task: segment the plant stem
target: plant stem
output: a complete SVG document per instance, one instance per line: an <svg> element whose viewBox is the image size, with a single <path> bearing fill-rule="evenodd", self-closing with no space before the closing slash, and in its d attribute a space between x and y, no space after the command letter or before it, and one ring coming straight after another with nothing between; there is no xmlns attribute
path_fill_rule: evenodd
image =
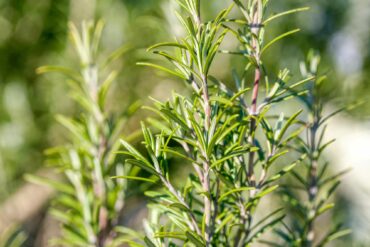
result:
<svg viewBox="0 0 370 247"><path fill-rule="evenodd" d="M213 229L212 224L212 205L211 207L212 202L211 198L212 196L210 186L210 164L207 155L204 151L206 160L203 164L203 172L202 185L203 189L206 194L204 197L205 224L206 229L205 234L206 246L211 246L212 233ZM208 133L210 127L211 111L208 92L208 87L206 79L204 78L203 98L204 100L205 122L205 129Z"/></svg>
<svg viewBox="0 0 370 247"><path fill-rule="evenodd" d="M317 175L318 163L317 156L316 137L319 125L319 116L317 116L315 109L312 116L313 120L310 126L309 131L310 159L310 167L308 175L309 186L308 190L309 204L310 209L309 210L309 217L313 216L316 212L315 200L317 196L318 190L317 179ZM313 246L313 243L315 239L314 223L313 219L309 218L308 220L306 234L306 246L309 247Z"/></svg>
<svg viewBox="0 0 370 247"><path fill-rule="evenodd" d="M202 75L203 85L203 99L204 103L205 121L205 127L206 131L208 131L210 126L211 116L211 108L209 99L208 84L207 77L206 75Z"/></svg>
<svg viewBox="0 0 370 247"><path fill-rule="evenodd" d="M255 76L253 90L252 98L251 113L253 116L250 123L250 132L249 141L251 145L255 145L254 134L256 127L256 119L253 117L257 115L257 102L258 98L259 84L261 77L261 71L259 67L258 66L255 70ZM249 154L248 173L247 175L250 186L255 187L256 183L256 181L254 171L254 162L255 152L250 152ZM253 195L255 190L251 190L251 194Z"/></svg>
<svg viewBox="0 0 370 247"><path fill-rule="evenodd" d="M257 110L259 87L261 79L262 74L260 60L260 48L259 39L261 27L262 15L261 17L262 12L260 8L262 8L262 0L255 0L256 4L252 11L251 16L253 20L253 24L249 22L251 30L252 36L251 41L251 45L253 49L253 55L255 60L257 64L255 66L253 87L251 103L250 114L252 116L250 124L249 142L252 146L256 145L255 136L255 132L257 128L257 123L256 118L258 114ZM256 187L256 179L254 169L255 152L250 152L249 155L247 179L250 187ZM247 240L249 236L253 220L251 211L253 207L248 207L246 214L246 219L244 223L248 225L244 231L244 235L241 239L240 245L243 246ZM256 193L256 189L251 189L249 194L252 200Z"/></svg>
<svg viewBox="0 0 370 247"><path fill-rule="evenodd" d="M203 184L203 190L207 193L204 197L204 201L205 221L205 225L206 229L205 230L205 234L206 246L211 246L212 231L211 220L212 209L211 206L210 182L209 171L209 166L208 162L204 162L204 178L202 182Z"/></svg>
<svg viewBox="0 0 370 247"><path fill-rule="evenodd" d="M192 222L189 225L189 227L196 231L199 235L201 234L201 230L200 230L196 220L195 216L192 212L189 206L181 195L178 193L169 180L167 180L163 174L162 170L160 168L156 163L155 165L155 169L159 175L160 178L162 182L176 199L186 208L187 208L188 214L189 215Z"/></svg>
<svg viewBox="0 0 370 247"><path fill-rule="evenodd" d="M260 16L259 6L262 4L260 0L255 0L257 1L256 5L253 9L253 14L252 12L253 19L253 23L250 23L251 27L251 31L253 35L252 37L251 44L254 51L253 55L257 64L254 73L255 74L253 86L252 99L250 111L252 118L250 124L250 130L249 141L251 145L255 145L255 141L254 137L256 128L256 121L255 117L258 114L257 109L259 86L261 78L260 57L259 41L258 39L260 32L260 23L262 19L262 16ZM247 176L250 186L255 187L256 185L256 180L254 172L254 159L255 155L254 151L249 153L248 172ZM254 196L256 190L251 190L250 193L251 196Z"/></svg>
<svg viewBox="0 0 370 247"><path fill-rule="evenodd" d="M206 154L204 151L204 156L206 160L203 164L203 170L202 177L199 178L202 184L202 187L206 195L204 195L204 206L205 228L205 233L206 247L211 246L213 232L212 219L216 217L216 215L212 215L212 199L210 179L210 163ZM207 75L202 71L201 75L203 91L202 92L203 103L205 118L205 131L208 132L210 127L211 117L211 107L209 99L208 84ZM196 13L194 17L195 21L196 21L198 33L199 38L201 33L202 27L202 23L200 9L200 0L196 0L196 7L197 5Z"/></svg>

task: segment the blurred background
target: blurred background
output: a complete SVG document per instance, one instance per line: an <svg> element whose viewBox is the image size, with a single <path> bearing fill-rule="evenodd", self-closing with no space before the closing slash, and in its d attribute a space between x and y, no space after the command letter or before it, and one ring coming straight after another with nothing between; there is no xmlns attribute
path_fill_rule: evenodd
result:
<svg viewBox="0 0 370 247"><path fill-rule="evenodd" d="M79 25L81 20L103 18L106 23L101 50L105 55L126 43L132 48L120 61L122 69L111 95L112 109L126 106L138 99L148 103L148 96L165 100L173 90L180 91L184 90L183 84L151 69L136 66L135 62L149 59L145 49L156 42L166 41L183 33L174 15L175 1L167 0L37 0L0 0L0 206L0 230L16 223L20 224L28 239L26 246L42 246L47 238L45 231L47 203L53 192L47 189L27 184L22 177L26 173L48 174L43 149L65 142L63 129L53 120L56 113L71 115L77 112L75 106L68 98L67 86L63 77L56 75L39 76L35 72L36 68L44 64L73 66L77 61L68 41L68 21ZM328 82L323 95L329 110L358 99L369 99L370 92L370 0L315 0L311 1L297 0L279 1L271 1L273 12L283 11L293 7L310 6L310 11L282 18L269 28L268 38L298 27L301 32L278 43L265 58L266 65L272 72L284 67L289 68L295 76L299 77L299 63L311 48L320 51L322 58L322 72L328 73ZM340 215L355 232L346 240L353 246L370 246L370 153L370 100L363 105L334 119L330 123L328 138L335 137L338 141L327 151L327 158L332 164L332 170L340 170L351 167L352 171L345 177L338 199ZM215 73L226 81L230 80L230 69L240 67L240 60L224 55L220 55ZM226 5L228 1L210 1L207 7L207 15L212 15ZM134 131L137 127L137 120L143 118L146 113L140 111L128 128Z"/></svg>

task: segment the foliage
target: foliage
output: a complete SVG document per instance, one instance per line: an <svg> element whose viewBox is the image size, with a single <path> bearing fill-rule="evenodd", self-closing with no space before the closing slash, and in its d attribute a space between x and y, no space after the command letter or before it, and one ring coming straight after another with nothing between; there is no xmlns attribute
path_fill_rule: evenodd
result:
<svg viewBox="0 0 370 247"><path fill-rule="evenodd" d="M327 175L328 163L322 163L322 152L330 143L323 143L325 121L340 110L324 117L322 113L323 104L318 94L324 78L317 75L318 58L311 55L307 65L302 65L303 79L291 83L291 72L286 68L275 73L275 67L267 66L265 56L277 42L300 31L296 28L266 40L269 25L282 17L304 11L309 8L297 8L270 15L270 0L236 0L210 20L205 20L201 6L206 7L206 0L176 0L180 10L176 14L185 34L173 41L156 44L148 49L166 61L162 64L143 62L138 64L157 69L184 81L190 89L190 95L174 94L165 102L154 100L154 107L146 107L158 116L142 124L143 144L147 153L143 154L130 143L130 137L120 141L125 150L118 153L120 136L128 117L137 109L135 105L118 114L109 112L107 105L108 92L118 73L108 69L113 61L123 54L125 46L104 59L99 56L99 45L104 23L83 23L81 33L74 25L70 25L70 35L80 62L78 69L47 65L38 69L39 73L58 72L67 77L72 97L79 107L80 115L76 119L58 115L57 120L68 130L69 144L47 150L51 164L66 175L67 183L27 175L28 180L53 187L60 192L53 202L52 214L62 222L62 237L53 243L65 246L120 246L124 243L135 246L251 246L260 243L275 246L321 246L348 233L339 225L332 228L323 239L319 239L315 233L317 218L335 206L330 198L339 184L340 173L333 176ZM149 199L149 217L145 219L143 234L122 226L120 220L127 197L136 190L128 186L128 180L141 184L140 188L152 188L144 193ZM216 62L222 62L232 56L238 56L243 62L243 71L232 70L228 76L234 80L230 83L216 76ZM282 103L294 99L302 101L309 113L309 121L301 121L303 109L291 115L282 112ZM181 165L190 173L175 178L173 163ZM226 51L223 47L229 37L238 43L237 49ZM273 230L284 241L281 245L263 233ZM282 195L285 204L281 204L273 195ZM287 185L284 177L294 177L294 182ZM297 166L306 168L302 176ZM237 11L242 17L229 17ZM303 131L307 131L307 139L300 136ZM302 191L307 194L307 199L302 196ZM117 153L125 155L116 157Z"/></svg>
<svg viewBox="0 0 370 247"><path fill-rule="evenodd" d="M0 201L2 201L13 193L23 183L22 176L25 172L34 171L42 166L42 154L39 150L45 149L49 136L44 133L49 130L52 123L49 118L48 112L50 105L46 101L52 90L50 86L43 85L35 74L35 69L42 63L64 48L64 42L66 35L66 26L68 18L68 7L69 1L65 0L57 1L44 0L35 4L27 1L0 1L0 26L2 31L0 37L0 141L0 182L1 186L0 193Z"/></svg>
<svg viewBox="0 0 370 247"><path fill-rule="evenodd" d="M135 110L136 104L121 113L110 113L106 108L107 94L118 72L106 69L122 54L122 47L106 58L99 58L99 43L104 24L100 21L95 24L83 21L81 33L72 23L70 27L70 37L80 61L80 66L79 70L55 66L45 66L38 69L38 73L57 72L64 74L68 79L68 83L71 89L71 96L80 106L81 112L79 118L71 118L60 115L56 118L68 131L70 143L60 147L53 148L47 151L50 158L50 163L65 174L69 183L64 183L28 176L29 180L38 183L50 185L61 193L54 201L55 207L51 210L52 214L62 222L62 238L53 242L57 244L61 244L65 246L108 246L116 235L114 228L119 222L119 218L123 209L127 191L127 184L125 180L113 180L110 176L122 176L137 172L139 170L125 166L114 157L118 147L117 142L128 118Z"/></svg>
<svg viewBox="0 0 370 247"><path fill-rule="evenodd" d="M138 167L150 173L149 182L162 184L160 191L147 191L146 195L151 199L150 209L153 216L146 222L146 235L143 241L148 246L175 246L183 244L187 246L248 246L260 240L269 243L261 235L270 229L279 226L284 218L284 210L280 208L270 209L262 217L257 214L261 200L271 199L270 195L278 188L284 175L291 172L307 155L312 157L311 153L305 153L279 170L279 159L287 154L303 129L298 123L299 111L291 116L285 116L282 112L278 118L271 111L271 106L278 107L280 102L296 97L304 100L309 90L302 89L302 85L315 79L316 75L309 76L295 83L288 83L290 76L289 70L284 69L275 75L264 66L263 56L274 43L295 33L298 29L286 32L269 41L265 40L266 27L274 20L287 15L306 10L307 8L294 9L266 17L269 0L250 0L245 3L237 0L210 21L203 21L200 0L177 0L183 11L176 14L187 35L175 41L160 43L147 49L165 58L171 65L160 65L146 62L139 64L156 68L183 80L192 88L191 96L185 96L174 93L171 99L165 102L155 101L154 107L147 107L159 116L161 120L150 119L151 128L142 123L144 143L148 157L142 154L127 142L122 140L123 145L127 151L122 152L133 157L125 162ZM240 55L244 58L246 66L241 74L233 72L236 92L229 88L220 80L212 76L212 69L218 52ZM192 171L183 183L177 188L173 182L174 178L171 172L170 165L173 158L181 159L183 165L192 166ZM239 43L239 51L222 51L220 48L227 33L233 35ZM241 11L243 19L228 18L234 6ZM261 101L262 81L265 81L265 96ZM251 89L250 104L246 98Z"/></svg>
<svg viewBox="0 0 370 247"><path fill-rule="evenodd" d="M323 114L323 103L319 93L327 76L318 76L318 68L320 61L320 57L311 51L309 55L306 63L301 63L302 76L309 78L313 76L316 78L307 84L308 90L308 94L300 98L307 109L309 114L308 121L304 124L307 126L305 138L298 138L295 148L298 153L307 155L307 159L303 164L301 171L292 171L291 175L294 177L294 183L286 186L283 192L283 197L287 204L291 209L291 226L286 226L286 231L278 231L276 232L292 246L324 246L328 243L334 240L350 233L351 231L347 229L342 229L341 223L337 223L328 230L322 238L318 233L315 224L320 216L325 213L334 208L335 204L330 200L336 190L340 184L340 177L348 171L341 171L333 175L328 174L328 169L329 163L323 159L323 153L326 149L334 140L325 143L324 138L328 120L335 115L352 106L341 108L327 115ZM303 197L301 192L304 192L305 196Z"/></svg>

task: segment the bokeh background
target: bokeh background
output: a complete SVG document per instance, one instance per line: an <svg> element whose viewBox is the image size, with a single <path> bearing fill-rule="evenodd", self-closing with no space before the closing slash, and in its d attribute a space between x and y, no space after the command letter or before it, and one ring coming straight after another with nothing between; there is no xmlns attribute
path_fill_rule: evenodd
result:
<svg viewBox="0 0 370 247"><path fill-rule="evenodd" d="M0 206L0 225L7 226L10 222L19 224L28 238L26 246L41 246L45 225L48 200L52 195L51 191L28 185L23 178L25 173L48 173L43 152L47 148L66 141L63 130L53 119L56 113L71 115L76 113L76 107L68 97L68 90L63 77L56 75L39 76L35 71L37 67L47 64L73 66L76 62L76 57L68 42L68 21L79 24L81 20L91 20L104 19L106 23L101 51L107 54L125 43L132 48L119 62L122 69L110 98L112 109L124 107L140 99L146 104L149 96L166 100L172 90L183 91L185 87L182 83L150 69L136 66L135 62L149 59L145 48L156 42L165 41L182 34L173 11L176 7L175 1L164 0L0 0ZM268 38L298 27L301 32L275 45L264 61L271 71L288 66L294 75L299 75L299 63L311 48L320 52L322 57L322 71L328 74L328 82L323 94L328 110L361 99L370 99L370 0L282 0L272 2L274 12L301 6L310 6L310 11L283 18L270 27ZM326 157L332 164L331 169L335 171L351 167L352 171L345 177L338 196L338 214L354 232L346 241L344 246L370 246L370 100L363 105L330 121L329 136L338 140L329 150ZM226 81L230 78L230 68L240 66L239 61L229 56L221 56L215 73ZM208 3L206 13L210 16L229 2L213 0ZM135 130L137 121L146 115L140 110L127 131ZM34 188L39 191L40 197L32 197ZM21 205L16 208L8 205Z"/></svg>

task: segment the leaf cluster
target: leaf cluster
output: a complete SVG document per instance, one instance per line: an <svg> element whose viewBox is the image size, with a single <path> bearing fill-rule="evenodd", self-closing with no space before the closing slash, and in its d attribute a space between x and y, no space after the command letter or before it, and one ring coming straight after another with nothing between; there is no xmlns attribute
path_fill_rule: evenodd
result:
<svg viewBox="0 0 370 247"><path fill-rule="evenodd" d="M271 45L294 32L288 32L268 42L264 41L265 25L279 17L305 10L304 8L289 11L266 18L264 16L269 1L251 0L246 4L236 1L210 21L202 21L199 0L178 0L179 5L184 9L183 14L177 14L180 22L186 31L186 37L175 41L157 44L148 49L169 61L169 67L146 62L140 64L156 68L180 78L192 88L191 96L185 96L174 93L171 99L165 102L154 101L154 107L147 107L160 118L148 120L150 127L143 123L142 130L146 154L142 154L125 140L121 141L126 151L121 152L132 157L125 161L150 173L149 182L161 185L159 190L145 192L152 202L149 206L152 216L146 223L146 234L142 243L148 246L247 246L258 241L263 233L281 224L285 216L284 208L276 208L257 217L260 201L271 197L271 193L277 190L283 176L291 171L308 155L303 152L301 157L286 164L282 167L278 165L281 158L287 155L293 143L305 127L299 119L300 111L290 116L281 115L277 117L270 113L271 106L294 97L305 97L308 91L301 86L312 80L314 76L308 77L295 83L289 83L290 73L286 68L273 77L264 66L262 55ZM211 74L211 69L217 53L237 54L245 56L245 69L241 74L233 73L236 90L232 90ZM177 188L170 167L174 158L182 160L179 165L186 166L192 171ZM225 37L229 32L240 43L238 51L222 51L220 47ZM244 20L232 19L227 16L235 6L241 11ZM261 90L260 83L265 80L265 96L262 100L257 96ZM251 80L252 88L251 103L249 106L247 97L251 88L247 87ZM254 78L249 78L249 70L254 74Z"/></svg>

